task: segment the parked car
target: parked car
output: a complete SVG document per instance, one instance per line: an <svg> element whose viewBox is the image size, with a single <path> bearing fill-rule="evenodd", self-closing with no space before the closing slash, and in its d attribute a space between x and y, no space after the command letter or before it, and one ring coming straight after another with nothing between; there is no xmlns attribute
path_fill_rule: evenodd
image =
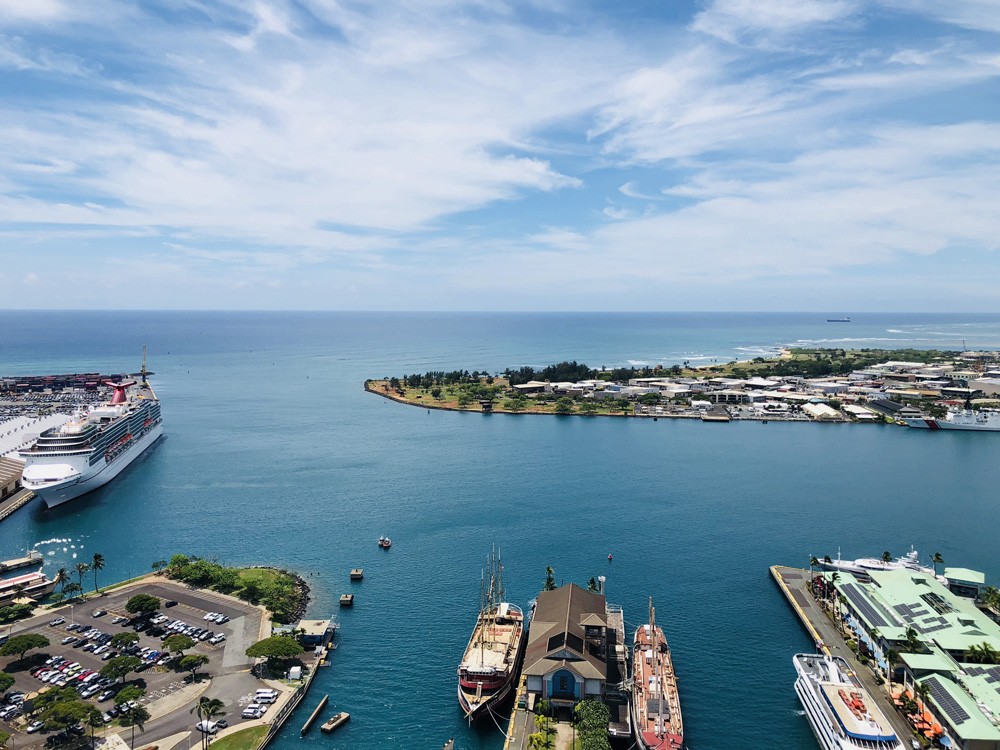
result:
<svg viewBox="0 0 1000 750"><path fill-rule="evenodd" d="M172 607L177 606L178 602L174 600L169 600L164 603L164 607L168 608Z"/></svg>
<svg viewBox="0 0 1000 750"><path fill-rule="evenodd" d="M37 732L43 728L44 726L43 722L37 720L30 723L26 728L26 732L30 734Z"/></svg>
<svg viewBox="0 0 1000 750"><path fill-rule="evenodd" d="M49 626L55 627L62 624L66 622L65 617L58 617L48 622Z"/></svg>
<svg viewBox="0 0 1000 750"><path fill-rule="evenodd" d="M101 617L107 614L107 610L99 608L94 610L93 609L92 616L97 617Z"/></svg>

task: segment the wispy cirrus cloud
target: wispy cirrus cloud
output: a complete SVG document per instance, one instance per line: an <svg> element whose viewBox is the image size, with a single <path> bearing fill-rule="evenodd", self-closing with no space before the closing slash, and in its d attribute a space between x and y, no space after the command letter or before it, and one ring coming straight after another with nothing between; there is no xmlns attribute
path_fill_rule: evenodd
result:
<svg viewBox="0 0 1000 750"><path fill-rule="evenodd" d="M368 307L585 306L596 298L623 307L677 298L678 290L731 304L728 289L747 296L780 278L813 285L863 268L890 269L905 258L946 259L953 251L994 252L998 213L987 197L996 193L998 114L987 95L1000 75L989 7L972 0L947 5L889 0L713 0L692 13L666 6L637 19L603 5L443 0L394 7L346 0L173 0L154 6L43 1L4 3L0 19L0 74L15 84L0 103L0 233L10 244L54 257L38 287L65 292L79 278L124 293L153 272L163 303L193 297L184 287L220 288L219 305L240 306L240 295L266 289L274 306L350 305ZM22 281L35 271L25 266L9 273Z"/></svg>

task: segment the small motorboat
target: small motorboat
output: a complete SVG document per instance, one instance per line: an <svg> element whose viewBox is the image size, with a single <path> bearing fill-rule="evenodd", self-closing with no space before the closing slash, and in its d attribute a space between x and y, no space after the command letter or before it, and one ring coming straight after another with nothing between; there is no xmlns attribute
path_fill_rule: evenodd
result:
<svg viewBox="0 0 1000 750"><path fill-rule="evenodd" d="M390 548L392 543L390 537L381 536L378 541L378 544L381 548L386 549Z"/></svg>
<svg viewBox="0 0 1000 750"><path fill-rule="evenodd" d="M350 714L346 712L340 712L321 725L321 731L328 733L333 731L347 722L350 718Z"/></svg>
<svg viewBox="0 0 1000 750"><path fill-rule="evenodd" d="M339 601L341 607L349 607L353 606L354 602L354 594L342 594Z"/></svg>
<svg viewBox="0 0 1000 750"><path fill-rule="evenodd" d="M364 573L362 568L356 568L351 570L350 575L350 580L355 581L359 581L363 580Z"/></svg>

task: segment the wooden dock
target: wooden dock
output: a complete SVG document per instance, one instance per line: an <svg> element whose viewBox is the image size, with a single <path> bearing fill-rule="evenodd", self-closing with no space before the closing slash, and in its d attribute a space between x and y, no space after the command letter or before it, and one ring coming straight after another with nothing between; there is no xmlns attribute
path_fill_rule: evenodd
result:
<svg viewBox="0 0 1000 750"><path fill-rule="evenodd" d="M22 489L0 504L0 521L5 519L32 500L35 496L30 490Z"/></svg>

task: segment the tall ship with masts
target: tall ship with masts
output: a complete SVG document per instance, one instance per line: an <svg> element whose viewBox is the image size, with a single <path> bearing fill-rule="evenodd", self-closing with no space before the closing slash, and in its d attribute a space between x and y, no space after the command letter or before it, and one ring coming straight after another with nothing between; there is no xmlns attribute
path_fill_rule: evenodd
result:
<svg viewBox="0 0 1000 750"><path fill-rule="evenodd" d="M504 601L503 568L499 551L489 556L481 581L480 610L475 627L458 669L458 699L467 719L472 720L493 710L513 689L522 662L527 641L525 615L517 605Z"/></svg>
<svg viewBox="0 0 1000 750"><path fill-rule="evenodd" d="M649 606L649 623L639 626L635 632L633 650L633 675L632 720L637 746L642 750L680 750L683 746L683 724L676 677L670 651L662 629L655 624L655 610L650 597Z"/></svg>
<svg viewBox="0 0 1000 750"><path fill-rule="evenodd" d="M115 477L162 435L162 421L159 402L149 383L144 351L142 368L138 375L140 380L122 380L104 383L114 391L111 399L88 410L81 410L62 426L43 431L33 445L18 454L25 462L21 482L23 486L42 498L47 507L55 507L104 485Z"/></svg>

